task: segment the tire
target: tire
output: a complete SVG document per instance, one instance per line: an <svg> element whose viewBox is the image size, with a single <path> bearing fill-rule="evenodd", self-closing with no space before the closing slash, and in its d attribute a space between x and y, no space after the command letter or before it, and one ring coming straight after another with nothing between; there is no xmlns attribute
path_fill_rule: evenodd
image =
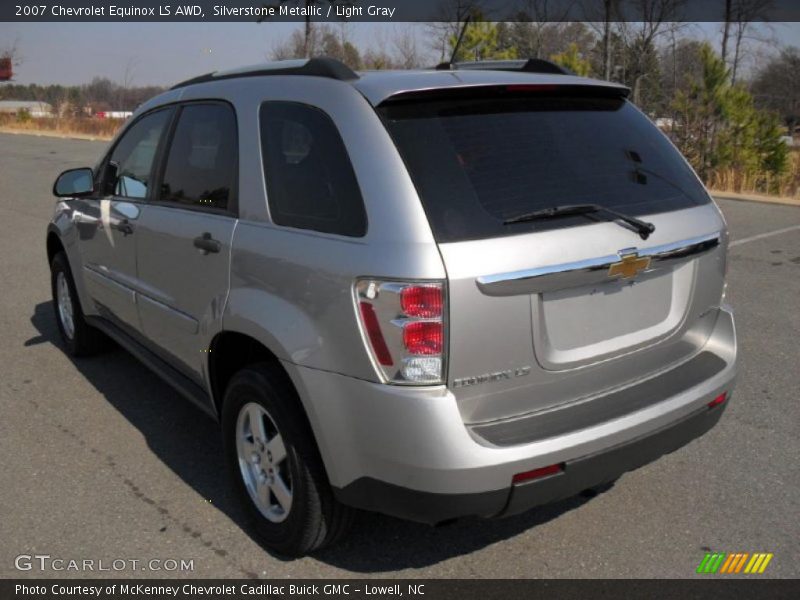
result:
<svg viewBox="0 0 800 600"><path fill-rule="evenodd" d="M59 252L54 257L51 263L51 287L54 311L61 339L68 354L75 357L88 356L98 353L108 348L109 340L102 332L92 327L86 322L77 293L67 258L63 252Z"/></svg>
<svg viewBox="0 0 800 600"><path fill-rule="evenodd" d="M225 392L222 419L224 448L227 466L236 490L254 529L265 546L284 556L299 557L334 543L344 537L352 523L356 511L338 502L334 497L311 429L292 384L277 364L259 363L243 369L233 376Z"/></svg>

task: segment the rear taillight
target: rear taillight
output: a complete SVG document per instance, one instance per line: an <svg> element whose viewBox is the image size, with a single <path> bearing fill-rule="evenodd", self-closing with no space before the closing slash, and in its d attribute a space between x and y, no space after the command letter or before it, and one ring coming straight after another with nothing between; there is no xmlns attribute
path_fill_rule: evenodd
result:
<svg viewBox="0 0 800 600"><path fill-rule="evenodd" d="M401 307L405 315L412 317L429 318L441 317L443 308L443 296L441 287L437 285L410 285L403 288L400 294Z"/></svg>
<svg viewBox="0 0 800 600"><path fill-rule="evenodd" d="M441 282L394 282L369 279L357 281L355 287L356 304L364 339L371 356L383 380L389 383L406 384L440 384L444 382L446 350L445 303L445 288Z"/></svg>
<svg viewBox="0 0 800 600"><path fill-rule="evenodd" d="M407 322L402 326L403 336L403 344L410 355L439 355L442 353L443 341L443 326L441 322L420 321L418 322Z"/></svg>

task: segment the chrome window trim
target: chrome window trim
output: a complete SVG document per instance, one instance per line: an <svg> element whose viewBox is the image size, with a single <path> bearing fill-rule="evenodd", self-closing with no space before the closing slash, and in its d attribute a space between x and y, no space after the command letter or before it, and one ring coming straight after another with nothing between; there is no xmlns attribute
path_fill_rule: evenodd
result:
<svg viewBox="0 0 800 600"><path fill-rule="evenodd" d="M699 256L717 247L720 243L720 233L714 233L665 244L639 249L635 248L623 249L616 254L524 270L481 276L476 279L477 286L485 294L491 296L508 296L512 295L549 292L620 279L607 274L609 267L626 255L635 254L639 257L651 257L651 264L643 273L652 273Z"/></svg>

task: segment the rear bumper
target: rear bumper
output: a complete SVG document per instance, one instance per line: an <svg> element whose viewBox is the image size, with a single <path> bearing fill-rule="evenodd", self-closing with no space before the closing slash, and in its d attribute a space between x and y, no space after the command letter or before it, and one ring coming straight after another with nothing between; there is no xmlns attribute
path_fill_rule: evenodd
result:
<svg viewBox="0 0 800 600"><path fill-rule="evenodd" d="M648 435L594 454L566 461L560 473L529 482L513 485L509 488L473 494L441 494L412 490L367 477L358 480L335 492L339 500L352 506L425 523L435 524L455 518L470 516L503 517L520 513L534 507L574 496L585 490L614 480L624 473L640 467L676 450L705 433L717 423L727 402L714 408L702 408L677 422Z"/></svg>
<svg viewBox="0 0 800 600"><path fill-rule="evenodd" d="M662 379L658 387L665 395L657 402L641 407L635 403L635 392L619 399L630 403L631 412L612 414L602 423L583 423L580 419L557 435L505 445L492 442L464 424L453 394L445 387L406 387L377 384L289 364L285 365L299 392L314 430L330 481L338 498L348 505L429 523L472 515L490 517L514 513L570 495L611 480L684 445L714 426L725 406L709 409L706 405L723 392L732 392L736 369L736 345L734 324L731 312L721 308L713 331L703 349L723 362L688 386ZM513 475L554 464L564 465L562 473L512 487ZM676 368L660 376L683 380L687 374Z"/></svg>

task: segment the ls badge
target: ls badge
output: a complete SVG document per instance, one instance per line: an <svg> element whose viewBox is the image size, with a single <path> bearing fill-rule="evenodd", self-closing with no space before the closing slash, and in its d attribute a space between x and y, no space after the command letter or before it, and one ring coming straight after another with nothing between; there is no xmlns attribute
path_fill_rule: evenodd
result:
<svg viewBox="0 0 800 600"><path fill-rule="evenodd" d="M507 380L518 377L526 376L530 374L531 370L531 366L525 366L512 369L483 374L481 375L454 379L454 388L471 386L484 383L503 380Z"/></svg>

